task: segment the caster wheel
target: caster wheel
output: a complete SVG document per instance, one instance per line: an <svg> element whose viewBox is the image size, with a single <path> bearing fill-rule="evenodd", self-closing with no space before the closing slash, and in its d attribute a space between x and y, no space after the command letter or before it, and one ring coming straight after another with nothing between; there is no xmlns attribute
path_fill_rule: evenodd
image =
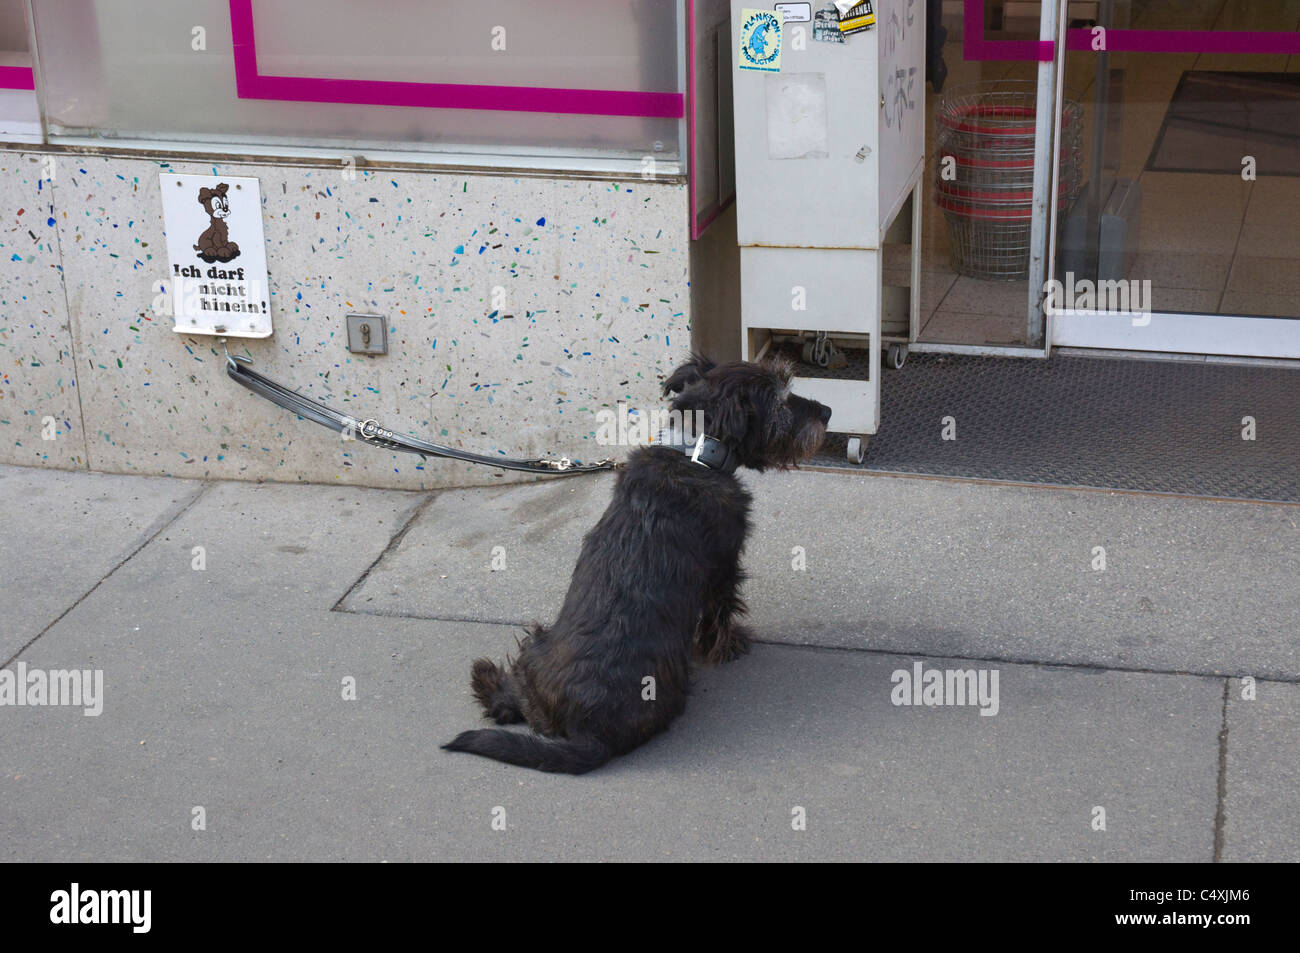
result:
<svg viewBox="0 0 1300 953"><path fill-rule="evenodd" d="M847 445L847 456L848 462L857 465L862 464L865 458L868 438L864 436L854 436L849 438Z"/></svg>
<svg viewBox="0 0 1300 953"><path fill-rule="evenodd" d="M802 358L804 363L814 366L825 368L830 364L833 349L829 345L819 347L817 342L811 340L804 343L802 350Z"/></svg>
<svg viewBox="0 0 1300 953"><path fill-rule="evenodd" d="M887 348L885 356L885 363L888 368L896 370L901 369L905 364L908 354L908 347L904 344L890 344Z"/></svg>

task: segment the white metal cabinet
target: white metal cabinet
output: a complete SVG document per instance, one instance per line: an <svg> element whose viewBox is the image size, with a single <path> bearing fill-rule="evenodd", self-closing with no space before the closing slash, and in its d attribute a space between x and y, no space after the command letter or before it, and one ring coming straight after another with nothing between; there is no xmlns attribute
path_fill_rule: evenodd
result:
<svg viewBox="0 0 1300 953"><path fill-rule="evenodd" d="M788 20L781 25L781 63L777 72L742 68L745 12L773 8L752 0L732 0L733 79L738 241L741 247L742 358L756 360L771 347L774 334L821 332L860 348L858 360L833 378L810 366L802 366L792 389L832 406L831 430L854 435L849 454L860 462L866 436L878 430L882 327L885 306L883 253L884 236L911 196L911 295L901 322L903 341L915 340L919 293L921 183L924 149L924 0L875 0L876 26L835 43L815 39L813 21ZM834 8L827 2L812 2L810 13ZM800 3L779 5L798 10Z"/></svg>

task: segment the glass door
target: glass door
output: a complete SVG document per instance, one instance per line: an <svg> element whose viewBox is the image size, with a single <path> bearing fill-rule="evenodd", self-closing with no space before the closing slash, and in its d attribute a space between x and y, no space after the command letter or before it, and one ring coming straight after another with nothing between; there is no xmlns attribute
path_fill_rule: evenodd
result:
<svg viewBox="0 0 1300 953"><path fill-rule="evenodd" d="M1082 185L1074 163L1065 179L1053 182L1057 65L1055 58L1060 8L1053 0L926 0L929 95L927 99L927 175L917 351L1043 356L1050 343L1043 307L1049 248L1049 192L1064 213ZM1061 133L1073 143L1065 153L1077 153L1082 121L1075 106ZM900 270L886 245L886 285Z"/></svg>
<svg viewBox="0 0 1300 953"><path fill-rule="evenodd" d="M1300 0L1047 0L1060 18L1056 35L1065 41L1059 98L1052 120L1062 130L1055 178L1081 184L1067 207L1050 209L1051 274L1044 295L1049 340L1053 345L1185 353L1300 358Z"/></svg>

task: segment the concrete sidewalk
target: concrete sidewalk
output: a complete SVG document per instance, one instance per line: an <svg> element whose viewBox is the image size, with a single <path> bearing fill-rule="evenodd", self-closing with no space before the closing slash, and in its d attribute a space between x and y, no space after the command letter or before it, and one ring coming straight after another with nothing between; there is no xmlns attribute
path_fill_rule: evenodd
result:
<svg viewBox="0 0 1300 953"><path fill-rule="evenodd" d="M755 476L755 532L747 559L752 625L764 643L740 662L699 673L691 704L669 733L587 777L554 777L438 750L437 744L480 722L467 689L469 660L512 650L520 621L554 614L583 535L605 504L612 482L605 476L432 494L303 485L198 482L0 467L2 610L0 658L9 670L103 669L103 714L90 718L74 707L0 706L0 858L7 860L451 860L455 859L1300 860L1300 529L1300 508L809 472ZM892 673L923 668L997 671L997 715L971 707L894 706ZM357 700L344 700L344 680L355 679ZM797 808L807 813L806 831L791 826Z"/></svg>

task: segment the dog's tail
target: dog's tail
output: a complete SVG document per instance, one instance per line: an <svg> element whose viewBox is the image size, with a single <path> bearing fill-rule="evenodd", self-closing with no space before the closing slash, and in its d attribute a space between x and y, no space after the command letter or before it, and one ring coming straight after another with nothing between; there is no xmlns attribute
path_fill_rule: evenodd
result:
<svg viewBox="0 0 1300 953"><path fill-rule="evenodd" d="M607 762L612 754L608 746L595 738L550 738L534 733L495 728L464 731L450 742L442 746L445 750L469 752L504 762L548 772L579 774L585 773Z"/></svg>

